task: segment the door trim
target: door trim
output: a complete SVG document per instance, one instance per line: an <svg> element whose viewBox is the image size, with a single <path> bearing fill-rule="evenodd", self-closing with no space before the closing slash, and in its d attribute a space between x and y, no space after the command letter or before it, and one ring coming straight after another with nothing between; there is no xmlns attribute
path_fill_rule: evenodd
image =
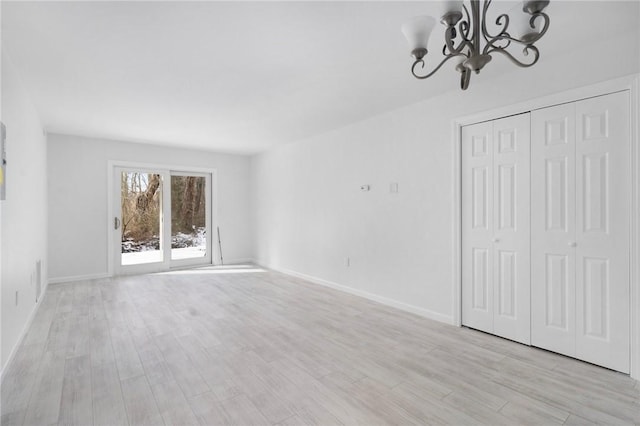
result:
<svg viewBox="0 0 640 426"><path fill-rule="evenodd" d="M640 73L627 76L575 89L574 89L512 105L457 118L452 121L451 139L454 143L453 156L452 160L453 164L452 213L454 220L452 232L454 254L453 265L452 308L453 324L460 327L462 314L462 256L461 209L462 205L461 192L462 153L461 146L461 130L463 126L501 118L561 104L622 91L628 91L630 96L630 168L631 172L630 215L630 343L631 350L630 358L630 377L640 381L640 174L638 170L640 163L639 121L638 116L640 112Z"/></svg>
<svg viewBox="0 0 640 426"><path fill-rule="evenodd" d="M108 249L107 258L107 267L108 277L113 277L115 273L115 251L114 238L112 238L113 226L112 220L115 212L114 187L113 178L115 169L119 167L128 168L159 169L182 172L206 173L211 175L211 184L207 195L211 198L210 218L212 235L214 235L218 225L218 198L217 169L211 168L185 166L183 165L173 165L153 163L147 163L118 160L108 160L107 165L107 191L108 195L107 206L107 220L106 226ZM220 256L219 249L211 237L211 264L216 264Z"/></svg>

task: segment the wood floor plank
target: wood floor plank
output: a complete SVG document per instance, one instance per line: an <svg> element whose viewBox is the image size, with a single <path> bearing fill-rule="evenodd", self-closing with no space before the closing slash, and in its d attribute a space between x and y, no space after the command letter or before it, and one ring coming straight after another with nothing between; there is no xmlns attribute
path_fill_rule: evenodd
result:
<svg viewBox="0 0 640 426"><path fill-rule="evenodd" d="M238 396L220 402L220 405L226 414L229 424L236 425L270 425L271 423L257 408L246 395L238 395Z"/></svg>
<svg viewBox="0 0 640 426"><path fill-rule="evenodd" d="M130 425L156 425L163 424L163 420L159 410L154 396L145 376L142 375L130 378L121 381L122 392L128 419Z"/></svg>
<svg viewBox="0 0 640 426"><path fill-rule="evenodd" d="M65 425L84 425L93 424L92 390L91 369L91 361L88 355L80 356L66 359L64 369L64 377L60 407L59 423Z"/></svg>
<svg viewBox="0 0 640 426"><path fill-rule="evenodd" d="M504 416L508 418L513 422L517 422L518 424L529 425L545 424L547 425L558 424L560 425L565 423L569 416L568 414L565 418L559 418L551 413L556 410L551 407L543 403L537 404L522 404L510 401L505 406L501 408L500 413Z"/></svg>
<svg viewBox="0 0 640 426"><path fill-rule="evenodd" d="M92 366L92 390L94 421L94 425L98 426L119 425L128 424L128 421L121 388L117 367L115 363L100 363Z"/></svg>
<svg viewBox="0 0 640 426"><path fill-rule="evenodd" d="M207 392L188 398L188 402L200 425L206 426L207 425L224 425L229 424L229 420L216 397L212 392Z"/></svg>
<svg viewBox="0 0 640 426"><path fill-rule="evenodd" d="M169 381L165 382L159 382L152 386L152 391L154 395L161 414L166 425L197 425L198 421L196 417L178 385L175 381Z"/></svg>
<svg viewBox="0 0 640 426"><path fill-rule="evenodd" d="M61 401L62 391L65 373L65 357L63 352L52 352L46 351L40 363L38 373L33 392L30 398L26 413L24 422L26 425L57 424L61 408Z"/></svg>
<svg viewBox="0 0 640 426"><path fill-rule="evenodd" d="M0 424L3 426L18 426L23 425L23 421L25 416L26 410L19 410L17 411L7 412L3 414L0 418Z"/></svg>
<svg viewBox="0 0 640 426"><path fill-rule="evenodd" d="M32 390L40 372L38 367L41 362L44 347L38 344L32 345L23 345L18 350L12 364L8 366L4 379L0 388L0 406L2 410L2 415L10 413L16 413L11 416L15 420L17 413L25 413Z"/></svg>
<svg viewBox="0 0 640 426"><path fill-rule="evenodd" d="M598 424L599 423L592 422L576 415L571 414L565 422L564 425L567 426L593 426Z"/></svg>
<svg viewBox="0 0 640 426"><path fill-rule="evenodd" d="M173 375L160 350L153 344L148 344L143 347L138 349L138 355L148 380L151 386L161 383L165 383L169 381L174 381Z"/></svg>
<svg viewBox="0 0 640 426"><path fill-rule="evenodd" d="M109 364L115 362L115 358L110 335L108 323L106 318L101 318L91 317L88 330L89 336L89 349L91 360L93 365L102 364Z"/></svg>
<svg viewBox="0 0 640 426"><path fill-rule="evenodd" d="M640 424L640 384L627 376L555 354L468 329L449 326L295 278L251 266L243 267L228 266L113 278L49 286L39 310L2 383L2 424L93 424L97 425L182 424L225 425L249 424L316 425L443 424Z"/></svg>
<svg viewBox="0 0 640 426"><path fill-rule="evenodd" d="M115 359L121 381L134 377L144 375L144 370L137 351L130 334L129 331L124 324L120 323L119 325L110 327L110 335Z"/></svg>

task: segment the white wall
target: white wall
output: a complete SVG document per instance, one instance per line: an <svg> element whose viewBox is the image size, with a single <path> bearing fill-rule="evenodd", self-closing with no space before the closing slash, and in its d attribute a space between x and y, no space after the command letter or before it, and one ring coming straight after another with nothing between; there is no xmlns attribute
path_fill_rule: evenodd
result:
<svg viewBox="0 0 640 426"><path fill-rule="evenodd" d="M604 41L560 57L545 57L543 52L539 63L529 69L516 68L496 81L474 75L468 92L456 90L435 98L256 156L252 160L252 187L257 261L266 266L309 276L343 286L349 291L377 298L439 320L451 321L453 317L453 219L453 144L452 121L459 117L586 85L640 71L638 31L622 35L620 40ZM399 183L399 194L388 193L391 182ZM360 192L359 187L364 184L371 185L371 192ZM416 81L416 91L431 82ZM351 257L351 266L345 267L344 257ZM443 68L440 73L454 72Z"/></svg>
<svg viewBox="0 0 640 426"><path fill-rule="evenodd" d="M2 62L2 119L7 129L7 185L6 189L7 199L0 202L2 210L1 221L2 237L1 241L2 309L1 313L2 347L1 361L3 369L17 344L35 308L35 282L31 281L35 273L36 260L42 260L43 276L46 277L47 255L47 151L46 140L38 114L9 59L3 55ZM16 291L19 292L18 305L14 304Z"/></svg>
<svg viewBox="0 0 640 426"><path fill-rule="evenodd" d="M108 219L107 174L108 160L113 160L175 166L212 168L217 170L218 192L218 221L223 241L223 252L225 263L250 259L252 255L252 243L250 230L249 193L249 157L141 144L64 135L50 134L48 139L49 185L49 278L56 281L89 276L99 276L108 274L108 260L107 224Z"/></svg>

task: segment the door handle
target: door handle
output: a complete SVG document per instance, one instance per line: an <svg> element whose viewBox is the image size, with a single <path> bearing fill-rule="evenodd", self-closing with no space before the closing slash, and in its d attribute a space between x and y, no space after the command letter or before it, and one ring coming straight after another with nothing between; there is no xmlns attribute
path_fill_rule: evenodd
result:
<svg viewBox="0 0 640 426"><path fill-rule="evenodd" d="M576 247L577 245L577 243L575 242L569 242L568 245L570 247Z"/></svg>
<svg viewBox="0 0 640 426"><path fill-rule="evenodd" d="M114 217L114 229L116 229L117 230L120 226L121 222L119 218L118 217Z"/></svg>

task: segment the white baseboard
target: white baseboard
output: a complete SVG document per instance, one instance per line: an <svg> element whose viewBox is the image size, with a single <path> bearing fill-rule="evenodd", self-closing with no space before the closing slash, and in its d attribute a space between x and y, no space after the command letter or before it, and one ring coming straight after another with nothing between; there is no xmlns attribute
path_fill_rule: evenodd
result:
<svg viewBox="0 0 640 426"><path fill-rule="evenodd" d="M66 283L89 280L109 278L113 275L106 273L89 274L85 275L70 276L64 277L58 277L50 278L48 281L49 284L57 284ZM250 258L238 258L225 261L224 265L251 264L255 263L254 259ZM189 269L210 266L212 265L194 265L192 266L184 266L179 269ZM213 266L221 266L219 263Z"/></svg>
<svg viewBox="0 0 640 426"><path fill-rule="evenodd" d="M258 262L260 266L288 275L303 279L312 283L324 286L360 297L388 306L407 312L415 314L425 318L452 325L454 325L454 320L453 316L443 314L378 295L368 292L360 290L330 281L291 270L279 268L268 267Z"/></svg>
<svg viewBox="0 0 640 426"><path fill-rule="evenodd" d="M45 287L41 290L41 296L38 301L35 305L30 314L18 338L16 343L12 349L6 362L2 367L0 374L0 386L1 388L4 381L6 372L7 372L15 357L19 347L20 347L42 303L47 296L48 283L45 283Z"/></svg>
<svg viewBox="0 0 640 426"><path fill-rule="evenodd" d="M227 265L248 264L255 264L255 260L251 258L237 258L235 259L228 259L230 260L225 259L224 263L225 267ZM222 265L218 263L217 262L215 266L222 266Z"/></svg>
<svg viewBox="0 0 640 426"><path fill-rule="evenodd" d="M101 273L97 274L91 274L74 276L50 278L48 281L49 284L58 284L63 283L80 281L87 280L98 279L109 278L111 274L105 273Z"/></svg>

